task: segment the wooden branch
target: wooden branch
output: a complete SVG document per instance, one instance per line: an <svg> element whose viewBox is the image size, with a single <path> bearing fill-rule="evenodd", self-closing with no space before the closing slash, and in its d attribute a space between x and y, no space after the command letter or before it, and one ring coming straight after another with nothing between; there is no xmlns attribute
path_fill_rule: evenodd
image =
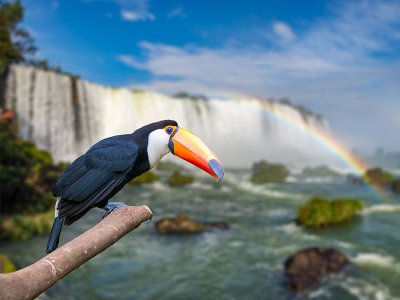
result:
<svg viewBox="0 0 400 300"><path fill-rule="evenodd" d="M127 206L120 208L108 216L95 226L68 243L52 252L35 263L25 268L9 274L0 274L0 299L32 299L38 296L52 286L58 281L77 268L112 245L120 239L126 234L138 227L141 223L152 218L152 211L146 206ZM45 245L43 245L43 251L45 251Z"/></svg>

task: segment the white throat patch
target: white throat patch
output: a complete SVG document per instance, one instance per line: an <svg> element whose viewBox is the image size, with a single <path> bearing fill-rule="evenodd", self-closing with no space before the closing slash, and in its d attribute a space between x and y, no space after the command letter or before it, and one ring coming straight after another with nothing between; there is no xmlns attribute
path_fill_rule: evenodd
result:
<svg viewBox="0 0 400 300"><path fill-rule="evenodd" d="M150 133L149 137L147 150L150 166L150 168L153 168L156 164L162 157L170 152L170 150L168 146L170 136L162 129L158 129Z"/></svg>

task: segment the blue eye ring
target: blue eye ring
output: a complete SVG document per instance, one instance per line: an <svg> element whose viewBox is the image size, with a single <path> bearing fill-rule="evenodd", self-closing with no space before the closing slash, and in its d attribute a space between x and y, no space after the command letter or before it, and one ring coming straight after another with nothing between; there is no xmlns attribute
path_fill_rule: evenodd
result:
<svg viewBox="0 0 400 300"><path fill-rule="evenodd" d="M170 134L174 131L173 130L172 127L167 127L166 130L167 133Z"/></svg>

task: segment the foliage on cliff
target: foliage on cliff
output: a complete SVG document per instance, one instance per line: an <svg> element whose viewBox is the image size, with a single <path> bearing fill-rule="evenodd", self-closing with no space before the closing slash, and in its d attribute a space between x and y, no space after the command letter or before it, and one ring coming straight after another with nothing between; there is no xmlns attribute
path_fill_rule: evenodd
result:
<svg viewBox="0 0 400 300"><path fill-rule="evenodd" d="M0 121L0 215L5 215L19 213L31 213L47 211L50 207L54 200L51 194L51 189L57 178L65 167L64 164L54 165L51 157L49 153L37 149L34 144L18 138L13 127Z"/></svg>
<svg viewBox="0 0 400 300"><path fill-rule="evenodd" d="M251 181L256 184L271 183L279 183L284 182L289 175L289 171L284 165L280 164L275 164L264 161L259 161L261 162L254 163L252 169L252 174Z"/></svg>
<svg viewBox="0 0 400 300"><path fill-rule="evenodd" d="M79 76L65 72L58 66L53 66L45 59L37 59L34 56L37 51L34 41L28 31L21 27L20 23L22 22L24 14L24 7L19 0L12 1L0 0L0 101L2 95L4 92L4 85L1 81L5 81L5 76L8 66L13 63L23 63L31 65L44 70L50 70L72 76L77 77Z"/></svg>
<svg viewBox="0 0 400 300"><path fill-rule="evenodd" d="M349 221L352 219L362 210L363 206L360 200L356 199L337 199L331 200L320 197L313 197L307 202L299 207L297 212L298 216L297 220L300 224L310 228L318 228L336 225Z"/></svg>
<svg viewBox="0 0 400 300"><path fill-rule="evenodd" d="M207 100L209 99L205 96L200 94L195 95L193 94L188 94L190 93L183 91L181 91L173 95L174 98L186 99L197 100Z"/></svg>

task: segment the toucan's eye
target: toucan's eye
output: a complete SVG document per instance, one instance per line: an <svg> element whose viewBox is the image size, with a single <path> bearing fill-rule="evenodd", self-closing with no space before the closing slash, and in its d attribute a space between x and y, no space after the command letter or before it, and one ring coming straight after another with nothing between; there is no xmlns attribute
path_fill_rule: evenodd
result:
<svg viewBox="0 0 400 300"><path fill-rule="evenodd" d="M170 134L174 131L173 130L172 127L167 127L166 130L167 133Z"/></svg>

